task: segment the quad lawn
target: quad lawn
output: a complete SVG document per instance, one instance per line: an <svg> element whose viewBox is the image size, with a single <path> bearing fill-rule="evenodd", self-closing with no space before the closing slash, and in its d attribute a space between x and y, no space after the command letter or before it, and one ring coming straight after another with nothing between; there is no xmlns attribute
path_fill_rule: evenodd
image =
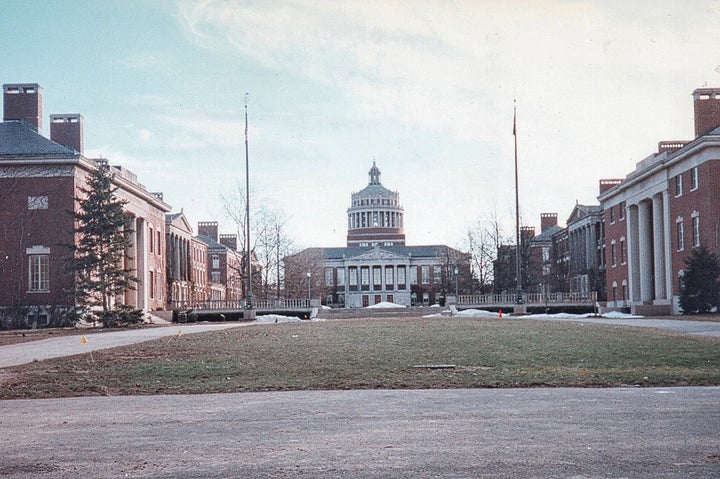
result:
<svg viewBox="0 0 720 479"><path fill-rule="evenodd" d="M248 325L216 332L177 335L139 344L39 362L2 370L0 394L1 399L109 395L187 394L315 389L407 389L440 388L671 386L698 385L720 385L720 339L676 334L647 328L521 319L494 319L433 317L405 319L368 319Z"/></svg>

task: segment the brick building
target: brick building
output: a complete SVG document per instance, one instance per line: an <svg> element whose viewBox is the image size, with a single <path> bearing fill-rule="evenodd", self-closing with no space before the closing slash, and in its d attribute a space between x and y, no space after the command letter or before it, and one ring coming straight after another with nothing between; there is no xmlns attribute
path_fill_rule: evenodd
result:
<svg viewBox="0 0 720 479"><path fill-rule="evenodd" d="M309 248L285 258L285 282L287 294L293 297L320 296L324 304L348 307L362 307L387 302L408 306L419 304L430 305L444 301L445 296L466 289L471 280L469 255L444 245L418 246L406 246L403 227L404 211L399 201L399 194L384 187L380 182L380 171L373 161L367 187L351 195L351 206L347 209L348 221L347 247Z"/></svg>
<svg viewBox="0 0 720 479"><path fill-rule="evenodd" d="M605 233L605 245L607 252L607 274L608 308L629 307L634 314L676 314L681 313L678 302L685 259L693 248L702 244L712 251L718 252L720 245L720 203L718 199L720 192L720 88L701 88L693 92L695 124L695 139L688 141L660 141L658 151L637 163L635 170L600 194L599 199L604 211Z"/></svg>
<svg viewBox="0 0 720 479"><path fill-rule="evenodd" d="M85 156L83 150L83 117L78 114L51 115L50 139L42 135L42 87L38 84L4 84L3 89L3 120L0 124L0 306L1 316L19 321L25 319L46 325L75 303L69 292L73 291L74 277L66 270L70 251L66 246L75 243L73 213L79 207L76 200L90 175L104 159L93 159ZM133 173L119 166L111 166L118 198L126 201L125 211L131 217L132 245L125 259L125 266L131 268L138 280L136 289L130 290L115 300L146 311L164 309L166 299L165 214L171 210L159 194L147 191Z"/></svg>
<svg viewBox="0 0 720 479"><path fill-rule="evenodd" d="M208 269L208 248L207 244L194 236L191 226L183 212L166 215L166 239L168 287L168 303L172 306L189 302L203 301L211 297Z"/></svg>

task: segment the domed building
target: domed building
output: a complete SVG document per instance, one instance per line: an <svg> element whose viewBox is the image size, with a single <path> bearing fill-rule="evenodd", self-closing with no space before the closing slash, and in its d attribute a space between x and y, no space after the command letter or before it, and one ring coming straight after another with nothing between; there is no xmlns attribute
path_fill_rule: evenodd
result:
<svg viewBox="0 0 720 479"><path fill-rule="evenodd" d="M471 282L470 259L468 254L444 245L407 246L404 231L404 210L399 201L399 194L384 187L380 181L381 172L374 161L369 173L369 184L362 190L351 194L351 204L347 211L347 246L308 248L285 258L285 278L286 294L291 297L320 297L323 304L334 307L365 307L385 302L406 306L442 304L446 295L453 295Z"/></svg>
<svg viewBox="0 0 720 479"><path fill-rule="evenodd" d="M399 194L384 187L380 182L380 171L375 162L369 172L369 184L362 190L351 195L351 206L348 210L348 223L347 246L373 246L377 244L384 246L400 246L405 245L405 236L403 228L403 219L404 211L399 202Z"/></svg>

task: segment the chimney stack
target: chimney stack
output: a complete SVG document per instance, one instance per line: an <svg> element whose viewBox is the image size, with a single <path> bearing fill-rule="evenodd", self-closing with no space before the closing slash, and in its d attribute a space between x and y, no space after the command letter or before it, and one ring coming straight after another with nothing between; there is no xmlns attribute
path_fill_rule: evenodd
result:
<svg viewBox="0 0 720 479"><path fill-rule="evenodd" d="M608 190L617 185L621 184L623 180L621 179L600 179L599 182L599 194L601 195Z"/></svg>
<svg viewBox="0 0 720 479"><path fill-rule="evenodd" d="M708 133L716 128L720 127L720 88L703 88L697 89L693 92L694 104L695 126L695 132L696 138Z"/></svg>
<svg viewBox="0 0 720 479"><path fill-rule="evenodd" d="M546 231L549 228L558 225L558 213L541 213L541 233Z"/></svg>
<svg viewBox="0 0 720 479"><path fill-rule="evenodd" d="M219 242L223 245L232 250L237 251L237 243L238 243L236 234L221 234L219 237Z"/></svg>
<svg viewBox="0 0 720 479"><path fill-rule="evenodd" d="M83 134L83 117L79 114L54 114L50 116L50 139L59 144L69 147L82 154L84 145Z"/></svg>
<svg viewBox="0 0 720 479"><path fill-rule="evenodd" d="M42 87L35 82L30 84L3 84L4 100L4 113L3 117L4 121L19 120L24 120L38 131L42 130Z"/></svg>
<svg viewBox="0 0 720 479"><path fill-rule="evenodd" d="M217 242L219 241L218 234L218 222L214 221L209 222L198 222L198 235L206 236Z"/></svg>

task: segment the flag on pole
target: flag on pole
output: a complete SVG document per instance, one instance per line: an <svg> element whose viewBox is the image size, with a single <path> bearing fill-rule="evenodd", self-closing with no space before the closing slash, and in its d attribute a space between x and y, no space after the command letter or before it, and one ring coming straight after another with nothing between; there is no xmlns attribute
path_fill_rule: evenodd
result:
<svg viewBox="0 0 720 479"><path fill-rule="evenodd" d="M516 108L514 105L513 127L513 135L516 136Z"/></svg>

